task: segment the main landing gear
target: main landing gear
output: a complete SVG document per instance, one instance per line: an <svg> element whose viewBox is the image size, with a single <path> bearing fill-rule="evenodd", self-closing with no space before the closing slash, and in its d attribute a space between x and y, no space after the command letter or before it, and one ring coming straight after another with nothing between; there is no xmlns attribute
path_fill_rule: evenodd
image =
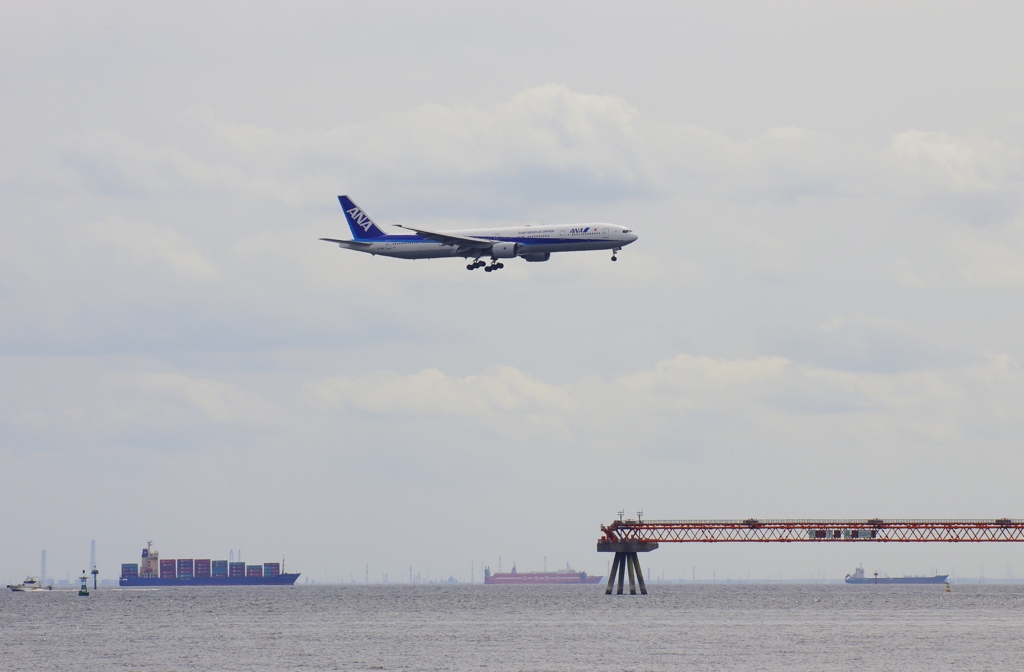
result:
<svg viewBox="0 0 1024 672"><path fill-rule="evenodd" d="M467 265L466 268L471 271L480 267L484 267L485 272L490 272L504 268L504 264L496 260L492 260L489 265L482 260L478 259Z"/></svg>

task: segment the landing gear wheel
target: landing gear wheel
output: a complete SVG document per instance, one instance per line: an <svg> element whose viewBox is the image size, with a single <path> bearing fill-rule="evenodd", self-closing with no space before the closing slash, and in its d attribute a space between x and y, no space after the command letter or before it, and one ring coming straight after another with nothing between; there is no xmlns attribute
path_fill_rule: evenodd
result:
<svg viewBox="0 0 1024 672"><path fill-rule="evenodd" d="M477 267L473 264L469 264L466 266L467 270L471 271L475 269Z"/></svg>
<svg viewBox="0 0 1024 672"><path fill-rule="evenodd" d="M612 255L614 256L611 257L611 261L615 262L616 260L617 262L617 256Z"/></svg>
<svg viewBox="0 0 1024 672"><path fill-rule="evenodd" d="M500 269L504 268L504 264L500 262L498 262L495 266L496 269Z"/></svg>
<svg viewBox="0 0 1024 672"><path fill-rule="evenodd" d="M488 273L492 272L493 268L490 266L488 266L484 268L485 272L489 272Z"/></svg>

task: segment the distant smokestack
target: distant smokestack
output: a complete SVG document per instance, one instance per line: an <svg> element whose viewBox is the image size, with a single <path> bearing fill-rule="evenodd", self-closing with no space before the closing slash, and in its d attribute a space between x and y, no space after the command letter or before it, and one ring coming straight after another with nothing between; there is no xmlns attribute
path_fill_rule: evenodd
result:
<svg viewBox="0 0 1024 672"><path fill-rule="evenodd" d="M46 583L46 575L47 569L46 564L46 552L44 548L41 554L41 572L40 579L41 585Z"/></svg>
<svg viewBox="0 0 1024 672"><path fill-rule="evenodd" d="M229 552L229 562L234 562L234 551L232 548Z"/></svg>
<svg viewBox="0 0 1024 672"><path fill-rule="evenodd" d="M95 570L96 567L96 544L95 540L91 540L91 556L90 567Z"/></svg>

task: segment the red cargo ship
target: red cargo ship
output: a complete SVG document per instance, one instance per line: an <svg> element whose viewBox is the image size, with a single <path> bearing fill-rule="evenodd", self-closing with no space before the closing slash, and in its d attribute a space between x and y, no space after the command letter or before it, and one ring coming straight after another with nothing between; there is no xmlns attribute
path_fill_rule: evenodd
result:
<svg viewBox="0 0 1024 672"><path fill-rule="evenodd" d="M566 568L552 572L518 572L515 564L510 573L491 573L489 567L485 567L484 574L484 584L535 585L572 584L598 584L603 577L589 575L585 572L577 572L567 564Z"/></svg>

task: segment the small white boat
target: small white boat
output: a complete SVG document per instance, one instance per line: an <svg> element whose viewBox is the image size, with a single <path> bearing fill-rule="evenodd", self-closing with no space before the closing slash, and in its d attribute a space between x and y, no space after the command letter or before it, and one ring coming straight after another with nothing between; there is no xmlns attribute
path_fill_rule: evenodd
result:
<svg viewBox="0 0 1024 672"><path fill-rule="evenodd" d="M27 577L21 584L15 585L6 585L11 590L17 592L30 592L52 590L52 586L45 587L40 580L33 577Z"/></svg>

